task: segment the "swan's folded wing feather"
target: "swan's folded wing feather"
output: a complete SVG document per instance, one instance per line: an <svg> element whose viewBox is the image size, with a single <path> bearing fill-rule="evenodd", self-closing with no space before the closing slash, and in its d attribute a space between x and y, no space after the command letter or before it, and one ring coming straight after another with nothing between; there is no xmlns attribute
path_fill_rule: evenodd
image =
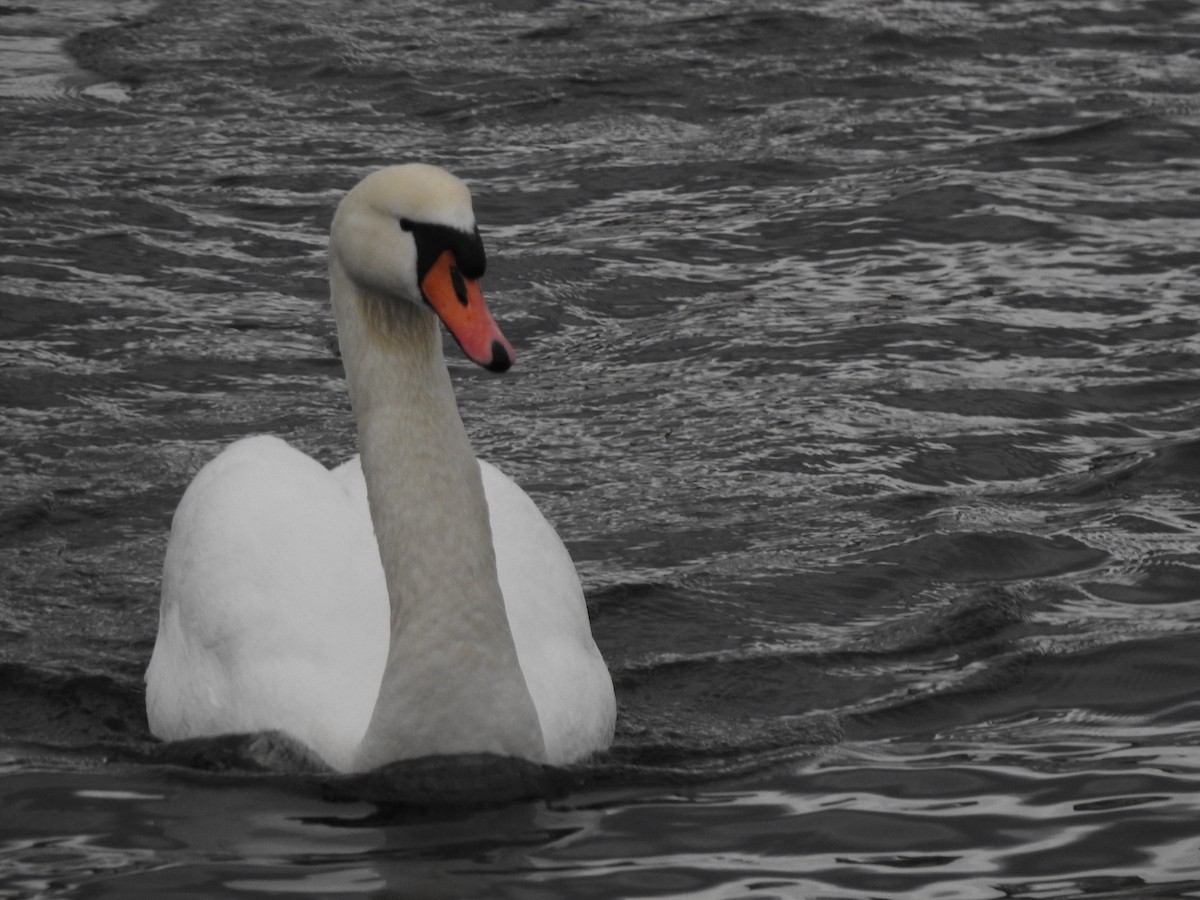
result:
<svg viewBox="0 0 1200 900"><path fill-rule="evenodd" d="M276 438L253 437L233 444L198 473L176 511L164 567L159 639L147 675L147 706L152 732L165 739L279 728L312 746L333 765L356 747L369 719L387 651L387 595L374 538L363 505L319 463Z"/></svg>
<svg viewBox="0 0 1200 900"><path fill-rule="evenodd" d="M585 600L575 567L561 539L530 498L518 485L490 464L480 461L497 561L497 570L509 621L526 682L538 712L549 761L559 763L576 760L610 744L615 721L615 701L611 677L592 636Z"/></svg>

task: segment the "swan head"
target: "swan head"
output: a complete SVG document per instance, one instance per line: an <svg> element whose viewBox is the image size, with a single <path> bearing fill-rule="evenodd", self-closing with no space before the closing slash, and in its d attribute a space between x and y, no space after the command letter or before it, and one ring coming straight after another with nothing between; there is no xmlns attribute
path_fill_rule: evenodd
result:
<svg viewBox="0 0 1200 900"><path fill-rule="evenodd" d="M395 304L413 304L435 312L470 360L494 372L509 369L515 354L493 319L485 303L479 281L486 269L486 255L475 220L469 190L460 179L440 168L422 163L386 167L367 176L344 197L335 215L330 238L331 265L344 273L383 316L374 317L386 322L399 318L387 314L398 310Z"/></svg>

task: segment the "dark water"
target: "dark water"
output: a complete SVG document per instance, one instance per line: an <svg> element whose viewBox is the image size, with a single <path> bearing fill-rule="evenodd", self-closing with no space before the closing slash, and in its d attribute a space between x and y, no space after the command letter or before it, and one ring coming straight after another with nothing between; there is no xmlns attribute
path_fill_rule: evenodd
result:
<svg viewBox="0 0 1200 900"><path fill-rule="evenodd" d="M314 2L28 3L0 10L0 897L235 897L271 894L503 897L1200 897L1200 4L1184 2L473 3ZM503 379L452 361L464 415L478 451L524 484L575 555L621 706L616 746L556 798L453 813L329 796L326 785L298 777L197 772L166 764L145 731L140 679L154 639L158 572L171 512L191 474L224 443L248 432L273 431L330 464L355 450L326 297L323 240L338 196L371 167L412 158L443 164L470 181L492 259L486 289L519 359Z"/></svg>

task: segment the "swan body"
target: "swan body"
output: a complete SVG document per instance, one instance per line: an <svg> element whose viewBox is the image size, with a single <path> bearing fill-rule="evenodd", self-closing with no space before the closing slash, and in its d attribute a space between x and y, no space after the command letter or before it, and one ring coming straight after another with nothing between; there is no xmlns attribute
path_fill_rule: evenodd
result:
<svg viewBox="0 0 1200 900"><path fill-rule="evenodd" d="M500 471L474 457L459 417L441 348L440 317L469 357L494 371L506 369L514 356L483 303L478 284L485 262L466 186L441 169L416 164L385 169L369 176L345 197L336 214L330 242L331 295L359 436L360 454L333 471L274 437L254 436L232 444L199 472L176 509L165 559L158 636L147 674L147 711L152 733L167 740L235 732L281 730L309 746L337 771L360 771L400 759L437 754L491 752L560 765L581 759L609 744L616 714L611 678L594 643L578 577L564 545L527 495Z"/></svg>

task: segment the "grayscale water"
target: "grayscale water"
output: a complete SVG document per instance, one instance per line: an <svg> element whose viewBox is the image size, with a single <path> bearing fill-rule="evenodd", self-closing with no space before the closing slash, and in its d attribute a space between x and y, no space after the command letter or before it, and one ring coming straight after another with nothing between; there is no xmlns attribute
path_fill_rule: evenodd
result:
<svg viewBox="0 0 1200 900"><path fill-rule="evenodd" d="M1200 895L1200 4L1184 0L539 2L327 0L12 1L0 17L0 897L827 897L1033 898ZM454 811L330 792L321 779L193 769L165 758L145 729L141 677L154 640L159 569L172 510L192 474L225 443L250 432L274 432L329 464L356 450L327 301L323 245L336 200L370 168L407 159L440 163L470 181L491 260L484 290L519 357L509 375L492 377L451 353L461 408L477 450L526 486L576 558L621 707L615 746L551 797Z"/></svg>

